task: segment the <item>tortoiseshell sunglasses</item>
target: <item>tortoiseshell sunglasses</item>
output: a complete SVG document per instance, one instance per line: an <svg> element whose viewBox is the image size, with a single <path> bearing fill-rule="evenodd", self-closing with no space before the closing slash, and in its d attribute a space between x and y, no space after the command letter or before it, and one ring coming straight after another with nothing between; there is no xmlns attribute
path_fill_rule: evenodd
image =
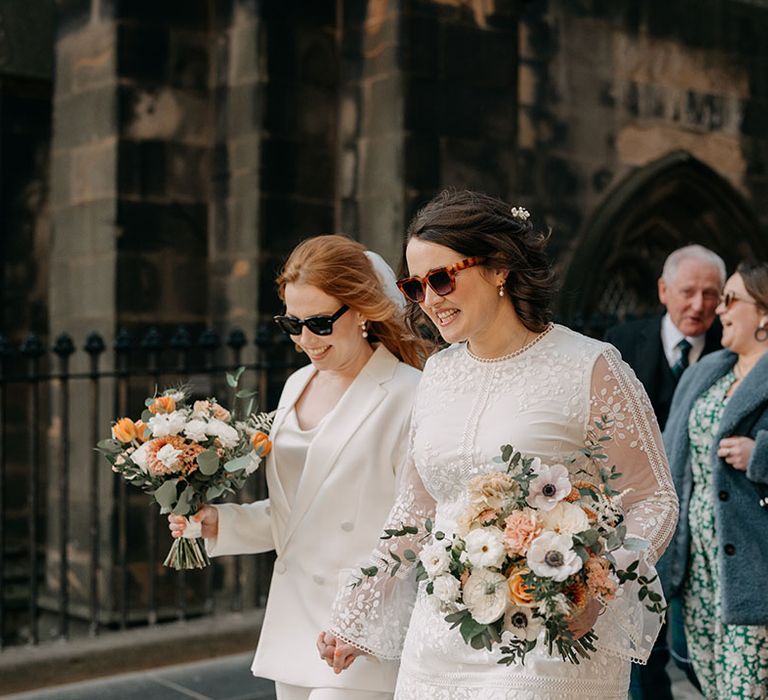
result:
<svg viewBox="0 0 768 700"><path fill-rule="evenodd" d="M431 269L424 277L412 276L403 278L397 281L397 286L407 299L415 303L420 303L424 301L426 294L426 284L439 296L446 296L455 290L456 282L455 277L457 272L482 264L486 260L482 257L470 257L457 262L451 265Z"/></svg>

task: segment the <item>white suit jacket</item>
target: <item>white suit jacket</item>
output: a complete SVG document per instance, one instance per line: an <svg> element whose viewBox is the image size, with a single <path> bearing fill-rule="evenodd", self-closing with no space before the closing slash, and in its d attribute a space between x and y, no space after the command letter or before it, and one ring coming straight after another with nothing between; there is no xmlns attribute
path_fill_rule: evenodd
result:
<svg viewBox="0 0 768 700"><path fill-rule="evenodd" d="M229 504L219 505L219 537L206 541L210 556L276 551L276 559L259 643L252 667L254 675L305 687L340 687L360 690L393 692L397 670L397 664L359 657L346 672L336 675L319 656L315 644L318 633L328 628L330 611L338 586L341 571L357 565L368 557L376 545L395 497L395 478L406 458L411 410L421 372L397 360L387 349L380 345L340 400L311 443L292 509L288 504L280 482L280 467L272 452L265 463L269 499L245 505ZM271 440L280 441L280 426L316 371L311 364L295 372L285 384L273 424Z"/></svg>

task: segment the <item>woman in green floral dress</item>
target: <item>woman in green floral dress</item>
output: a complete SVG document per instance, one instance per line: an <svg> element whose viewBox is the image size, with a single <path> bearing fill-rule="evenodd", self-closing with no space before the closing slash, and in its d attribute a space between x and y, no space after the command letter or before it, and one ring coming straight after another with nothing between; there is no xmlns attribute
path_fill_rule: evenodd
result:
<svg viewBox="0 0 768 700"><path fill-rule="evenodd" d="M764 496L768 505L768 311L768 264L742 265L727 282L717 311L723 324L723 350L702 360L684 374L675 396L664 436L673 476L680 497L681 511L677 531L661 567L666 593L682 596L688 645L694 667L706 699L768 699L768 596L764 584L768 573L768 507L761 506Z"/></svg>

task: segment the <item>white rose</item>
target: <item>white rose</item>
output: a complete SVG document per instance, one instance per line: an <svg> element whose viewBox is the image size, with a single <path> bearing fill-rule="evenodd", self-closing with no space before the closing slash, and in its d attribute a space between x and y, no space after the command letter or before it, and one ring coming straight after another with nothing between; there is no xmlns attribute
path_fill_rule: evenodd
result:
<svg viewBox="0 0 768 700"><path fill-rule="evenodd" d="M145 442L138 447L130 456L131 461L143 471L148 474L147 456L147 452L150 442Z"/></svg>
<svg viewBox="0 0 768 700"><path fill-rule="evenodd" d="M186 418L184 412L180 411L174 411L167 414L159 414L155 415L149 419L148 425L154 437L161 437L175 435L179 434L184 428L186 424Z"/></svg>
<svg viewBox="0 0 768 700"><path fill-rule="evenodd" d="M157 459L168 469L173 469L176 465L179 457L182 453L182 451L175 448L170 444L166 444L156 454Z"/></svg>
<svg viewBox="0 0 768 700"><path fill-rule="evenodd" d="M440 575L448 572L450 561L450 554L444 543L435 542L423 548L420 554L420 559L429 578L434 579Z"/></svg>
<svg viewBox="0 0 768 700"><path fill-rule="evenodd" d="M205 442L207 438L206 432L207 422L198 418L188 421L184 429L184 433L187 438L199 443Z"/></svg>
<svg viewBox="0 0 768 700"><path fill-rule="evenodd" d="M459 597L460 593L460 585L458 580L451 575L442 574L438 576L432 581L433 589L433 594L441 603L448 604L455 603Z"/></svg>
<svg viewBox="0 0 768 700"><path fill-rule="evenodd" d="M206 434L218 437L220 441L225 448L234 448L239 442L239 435L236 429L220 420L216 419L211 419L206 426Z"/></svg>
<svg viewBox="0 0 768 700"><path fill-rule="evenodd" d="M463 600L475 621L481 624L489 624L500 618L506 610L508 599L506 580L503 574L487 569L478 569L470 575L464 585Z"/></svg>
<svg viewBox="0 0 768 700"><path fill-rule="evenodd" d="M539 512L539 517L544 529L556 532L560 534L568 534L573 535L584 531L590 529L590 525L586 515L580 506L566 501L562 501L549 511L543 511Z"/></svg>
<svg viewBox="0 0 768 700"><path fill-rule="evenodd" d="M527 554L527 564L531 571L538 576L549 577L558 582L563 581L582 568L582 559L572 550L573 542L571 535L551 532L544 532L532 542Z"/></svg>
<svg viewBox="0 0 768 700"><path fill-rule="evenodd" d="M495 527L481 527L470 531L464 539L467 556L473 568L500 567L506 555L502 537L502 531Z"/></svg>

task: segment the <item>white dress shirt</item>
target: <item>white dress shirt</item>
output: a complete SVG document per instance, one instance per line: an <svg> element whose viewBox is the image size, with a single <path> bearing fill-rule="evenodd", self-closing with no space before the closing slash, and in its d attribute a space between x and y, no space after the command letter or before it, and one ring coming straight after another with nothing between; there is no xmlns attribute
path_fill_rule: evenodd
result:
<svg viewBox="0 0 768 700"><path fill-rule="evenodd" d="M674 324L667 312L662 319L661 330L661 338L666 358L670 367L674 366L681 356L681 349L677 347L679 342L684 338L691 344L691 348L688 358L688 364L691 365L697 361L703 352L705 344L705 334L694 336L685 336Z"/></svg>

